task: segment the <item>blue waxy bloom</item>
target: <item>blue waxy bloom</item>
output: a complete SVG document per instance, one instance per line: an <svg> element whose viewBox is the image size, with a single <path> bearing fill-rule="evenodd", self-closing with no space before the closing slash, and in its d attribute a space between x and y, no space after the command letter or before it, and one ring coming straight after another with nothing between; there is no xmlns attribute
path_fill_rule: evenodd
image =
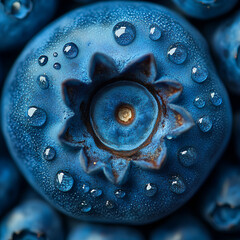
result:
<svg viewBox="0 0 240 240"><path fill-rule="evenodd" d="M226 13L229 11L237 4L238 0L188 0L173 0L173 1L185 14L195 18L202 19L208 19L212 18L217 17Z"/></svg>
<svg viewBox="0 0 240 240"><path fill-rule="evenodd" d="M6 216L0 223L0 240L12 239L13 240L63 240L64 238L63 228L60 220L58 215L54 212L52 208L41 200L35 199L28 199L23 202L9 213Z"/></svg>
<svg viewBox="0 0 240 240"><path fill-rule="evenodd" d="M19 58L7 80L3 94L2 109L2 126L9 149L29 182L56 207L69 215L79 219L104 222L138 224L154 221L169 214L187 201L195 192L207 176L223 151L228 141L232 122L231 108L227 94L213 67L205 41L196 30L177 15L165 8L154 4L130 2L105 2L74 10L48 27L29 44Z"/></svg>

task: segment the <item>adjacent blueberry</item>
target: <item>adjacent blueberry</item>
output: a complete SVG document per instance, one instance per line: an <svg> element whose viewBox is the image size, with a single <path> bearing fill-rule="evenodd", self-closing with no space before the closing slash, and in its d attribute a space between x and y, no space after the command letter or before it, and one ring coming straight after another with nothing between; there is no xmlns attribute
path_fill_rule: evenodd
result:
<svg viewBox="0 0 240 240"><path fill-rule="evenodd" d="M228 12L237 4L238 0L230 0L232 1L226 0L177 0L173 0L174 3L187 15L195 18L202 19L210 19L224 14Z"/></svg>
<svg viewBox="0 0 240 240"><path fill-rule="evenodd" d="M123 4L119 2L105 2L77 9L56 21L42 32L29 44L14 66L8 78L3 92L2 111L2 127L9 149L31 185L57 208L71 216L83 220L115 223L142 224L157 220L169 214L184 204L200 187L223 152L229 139L232 120L231 108L227 94L212 65L205 40L187 22L161 6L148 3L127 2ZM35 83L39 76L49 76L49 89ZM56 70L53 66L56 62L62 66ZM193 76L191 70L197 68ZM60 54L53 56L56 51Z"/></svg>
<svg viewBox="0 0 240 240"><path fill-rule="evenodd" d="M21 46L25 43L39 30L50 20L53 15L55 11L56 7L58 1L54 0L44 1L46 0L40 0L36 1L32 0L6 0L4 1L0 1L0 51L12 50Z"/></svg>
<svg viewBox="0 0 240 240"><path fill-rule="evenodd" d="M61 223L60 219L56 212L55 213L51 207L41 200L35 199L28 199L23 202L9 213L5 217L0 224L0 239L3 240L9 239L18 240L63 240L64 238L63 231L63 227Z"/></svg>

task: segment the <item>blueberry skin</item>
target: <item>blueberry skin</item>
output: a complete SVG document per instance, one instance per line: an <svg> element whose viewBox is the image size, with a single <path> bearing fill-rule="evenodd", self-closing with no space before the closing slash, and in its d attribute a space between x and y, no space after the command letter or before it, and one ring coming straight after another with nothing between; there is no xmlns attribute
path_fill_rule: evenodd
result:
<svg viewBox="0 0 240 240"><path fill-rule="evenodd" d="M240 134L240 112L236 112L238 113L235 113L234 118L234 128L233 126L234 132L233 130L234 134L234 138L235 148L236 154L238 159L240 159L240 136L239 138Z"/></svg>
<svg viewBox="0 0 240 240"><path fill-rule="evenodd" d="M67 14L48 27L27 46L10 73L4 89L2 107L2 126L9 149L16 162L32 186L54 205L68 215L84 220L117 223L142 224L157 220L171 213L187 201L196 191L207 176L222 153L229 139L232 117L228 96L214 69L205 40L194 28L176 14L158 5L143 3L108 2L81 8ZM105 101L104 94L108 94L109 103L103 108L95 108L91 101ZM138 148L133 149L131 144L122 149L122 133L128 139L133 136L132 141ZM115 112L112 107L121 99L126 103L136 107L136 113L126 104ZM150 111L144 107L138 108L137 102L144 103L141 98L155 111ZM135 130L130 126L135 126L136 120L140 121ZM142 97L136 95L141 87ZM105 137L104 132L111 132L110 136ZM106 85L107 92L100 84ZM122 128L126 119L126 129ZM145 122L144 113L149 120ZM128 91L129 83L132 90ZM144 128L144 133L138 130ZM68 43L68 48L63 47Z"/></svg>
<svg viewBox="0 0 240 240"><path fill-rule="evenodd" d="M240 95L240 52L239 35L240 29L239 31L240 25L240 12L236 12L238 13L221 23L216 29L213 34L211 38L211 42L216 58L218 65L219 70L227 86L232 93Z"/></svg>
<svg viewBox="0 0 240 240"><path fill-rule="evenodd" d="M167 240L171 239L186 240L208 240L212 239L209 232L208 231L204 225L195 217L189 213L187 211L187 213L182 211L181 214L179 213L168 219L156 229L155 229L151 235L150 240Z"/></svg>
<svg viewBox="0 0 240 240"><path fill-rule="evenodd" d="M56 212L55 213L51 207L41 200L37 199L28 199L23 202L15 208L9 213L5 217L0 224L0 239L3 240L9 239L18 240L29 240L27 239L36 240L57 240L55 239L64 240L63 227L61 223L60 219Z"/></svg>
<svg viewBox="0 0 240 240"><path fill-rule="evenodd" d="M67 238L67 240L76 240L83 239L88 240L92 239L105 240L123 240L121 239L128 240L142 240L144 239L142 235L136 230L129 228L125 227L113 226L100 225L94 224L78 224L72 229L71 230Z"/></svg>
<svg viewBox="0 0 240 240"><path fill-rule="evenodd" d="M201 212L206 221L215 229L218 231L233 232L240 230L240 214L239 210L240 206L240 193L239 189L240 185L240 171L238 167L234 165L225 163L219 166L217 170L212 177L210 183L204 189L204 196L201 200Z"/></svg>
<svg viewBox="0 0 240 240"><path fill-rule="evenodd" d="M21 179L20 175L15 166L11 161L10 159L1 157L0 160L0 185L1 189L0 196L0 203L1 201L0 208L0 216L2 216L9 208L13 206L13 205L16 201L19 195L21 187Z"/></svg>
<svg viewBox="0 0 240 240"><path fill-rule="evenodd" d="M57 1L55 0L43 1L45 0L23 0L19 1L11 0L7 0L0 3L0 51L10 51L20 47L24 44L51 19L56 9L57 5Z"/></svg>
<svg viewBox="0 0 240 240"><path fill-rule="evenodd" d="M209 19L217 17L222 15L228 12L237 4L238 0L234 0L230 1L226 0L183 0L185 1L179 0L173 0L173 1L176 5L180 9L187 15L194 18L201 19Z"/></svg>

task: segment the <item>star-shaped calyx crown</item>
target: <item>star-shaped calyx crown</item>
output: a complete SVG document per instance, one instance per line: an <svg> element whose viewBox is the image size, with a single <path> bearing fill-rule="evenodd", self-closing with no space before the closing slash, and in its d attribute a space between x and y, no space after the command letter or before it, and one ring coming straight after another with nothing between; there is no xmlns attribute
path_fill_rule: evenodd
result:
<svg viewBox="0 0 240 240"><path fill-rule="evenodd" d="M128 175L131 163L145 169L159 169L166 158L167 150L164 140L166 136L175 137L189 129L193 126L193 121L189 113L184 108L170 103L182 93L182 86L179 82L163 77L157 80L157 72L156 63L153 55L149 54L140 58L126 66L123 71L119 72L113 59L101 53L96 53L91 60L89 74L91 82L85 83L79 80L71 79L64 81L62 85L63 95L64 100L67 106L74 112L74 116L68 119L64 129L60 135L60 140L64 143L75 148L79 148L79 159L82 167L86 173L90 174L102 170L107 178L115 184L120 184L124 183Z"/></svg>

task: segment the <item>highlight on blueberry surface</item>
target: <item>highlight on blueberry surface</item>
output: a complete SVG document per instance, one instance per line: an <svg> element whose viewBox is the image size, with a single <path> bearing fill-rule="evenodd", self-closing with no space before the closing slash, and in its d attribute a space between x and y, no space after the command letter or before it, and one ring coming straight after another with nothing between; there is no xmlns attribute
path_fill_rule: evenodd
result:
<svg viewBox="0 0 240 240"><path fill-rule="evenodd" d="M187 15L191 17L197 18L200 19L209 19L217 17L222 15L228 12L237 4L238 0L188 0L173 0L177 7Z"/></svg>
<svg viewBox="0 0 240 240"><path fill-rule="evenodd" d="M4 217L0 223L0 240L4 240L8 239L15 240L63 240L64 238L63 227L60 219L58 215L51 207L41 200L37 199L29 199L22 202L9 213Z"/></svg>
<svg viewBox="0 0 240 240"><path fill-rule="evenodd" d="M235 15L222 22L216 27L214 32L212 35L212 47L214 51L218 65L219 70L221 74L222 78L231 92L240 95L240 44L239 40L240 28L240 12L238 11Z"/></svg>
<svg viewBox="0 0 240 240"><path fill-rule="evenodd" d="M77 240L81 239L88 240L124 240L142 240L144 239L140 232L132 228L127 227L113 226L102 225L92 224L83 223L81 224L76 224L70 231L68 235L67 240Z"/></svg>
<svg viewBox="0 0 240 240"><path fill-rule="evenodd" d="M240 194L239 190L240 186L240 171L239 167L234 165L225 163L219 166L217 170L211 178L211 184L208 184L204 189L205 197L201 199L201 212L206 221L217 231L230 232L236 232L240 230Z"/></svg>
<svg viewBox="0 0 240 240"><path fill-rule="evenodd" d="M24 44L39 30L50 20L54 13L56 9L58 0L47 0L49 1L41 0L5 0L0 2L0 51L11 51L18 48Z"/></svg>
<svg viewBox="0 0 240 240"><path fill-rule="evenodd" d="M2 105L2 126L7 143L13 157L31 185L60 210L69 215L82 220L118 223L141 224L154 221L169 214L184 204L197 190L208 175L225 148L229 138L232 119L231 109L225 89L214 69L205 40L191 25L170 10L154 4L130 2L108 2L88 6L69 13L53 23L37 36L25 49L12 69L5 86Z"/></svg>

